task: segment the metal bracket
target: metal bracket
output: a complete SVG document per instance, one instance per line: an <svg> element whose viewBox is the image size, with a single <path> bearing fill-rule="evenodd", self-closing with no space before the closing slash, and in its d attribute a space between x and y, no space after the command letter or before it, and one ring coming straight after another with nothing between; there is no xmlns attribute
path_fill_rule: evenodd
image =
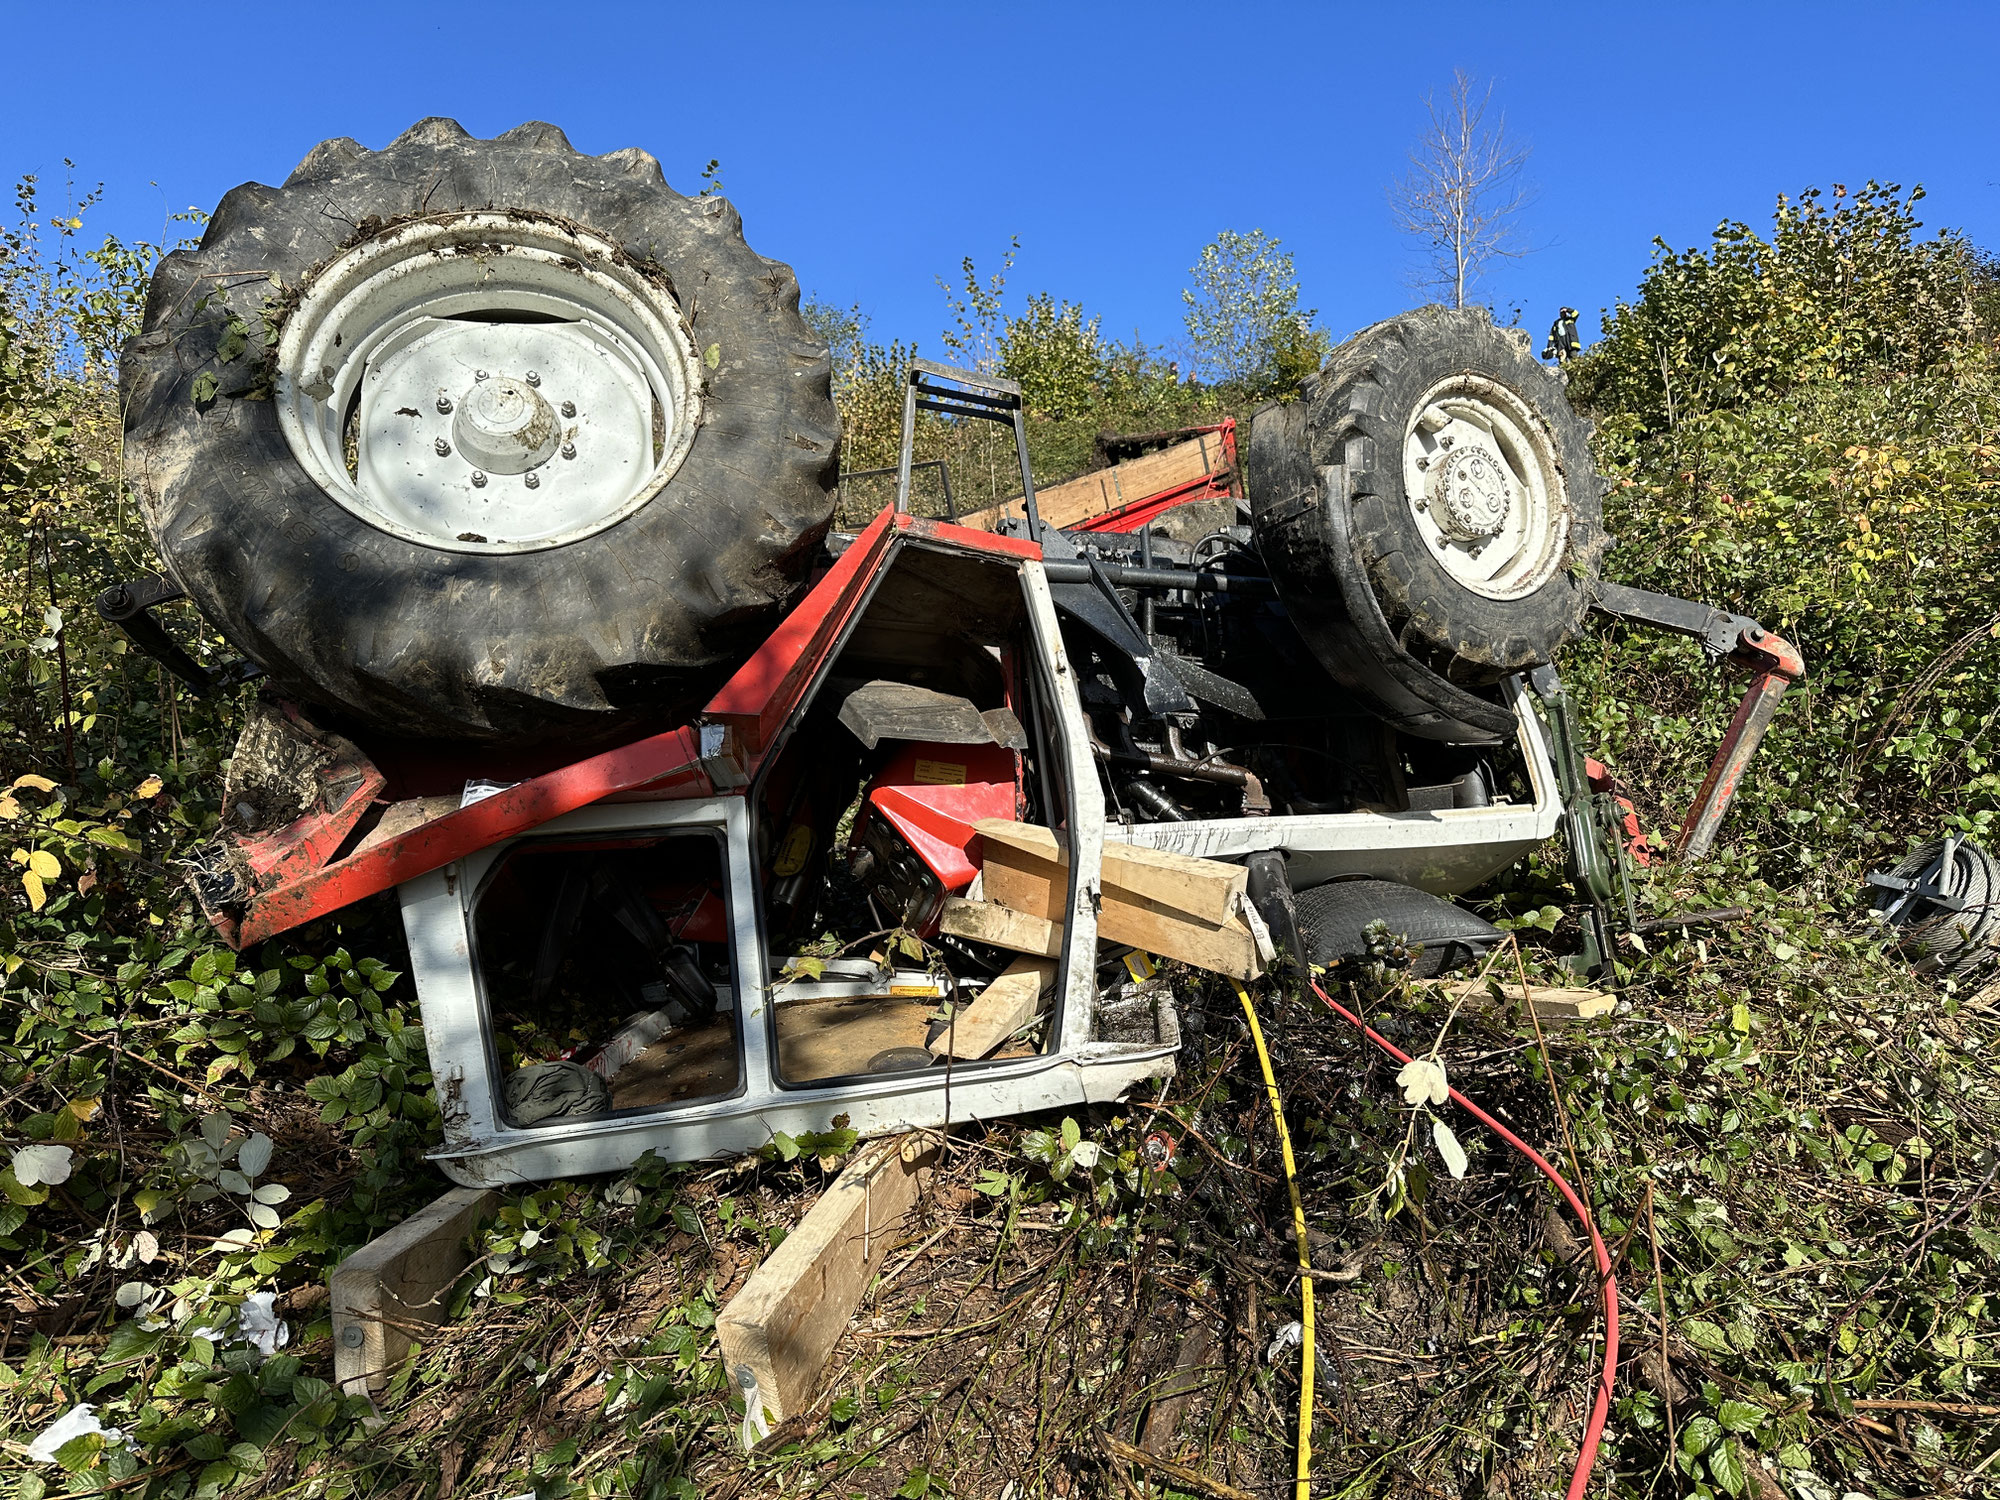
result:
<svg viewBox="0 0 2000 1500"><path fill-rule="evenodd" d="M118 626L133 644L187 684L197 696L208 697L220 688L235 685L262 675L262 669L242 658L211 673L196 662L149 612L155 607L187 598L185 590L157 572L115 585L99 595L95 605L104 620Z"/></svg>
<svg viewBox="0 0 2000 1500"><path fill-rule="evenodd" d="M1610 927L1613 904L1622 896L1627 928L1636 930L1638 922L1623 840L1606 837L1606 827L1617 828L1615 797L1592 789L1575 729L1568 697L1553 666L1542 665L1528 674L1529 683L1543 708L1552 736L1551 754L1564 807L1562 822L1569 877L1587 900L1582 914L1583 950L1570 963L1586 977L1594 977L1607 966L1612 948ZM1616 851L1608 860L1607 849Z"/></svg>
<svg viewBox="0 0 2000 1500"><path fill-rule="evenodd" d="M1748 672L1752 678L1680 831L1677 850L1683 858L1699 857L1710 849L1743 774L1769 726L1787 689L1806 675L1802 655L1794 645L1751 619L1674 597L1600 581L1594 607L1614 618L1688 636L1698 641L1706 652Z"/></svg>
<svg viewBox="0 0 2000 1500"><path fill-rule="evenodd" d="M1030 539L1039 540L1042 532L1025 436L1023 392L1017 382L924 360L911 359L907 375L895 505L897 513L908 513L916 414L920 409L951 417L992 421L1011 426L1014 433Z"/></svg>

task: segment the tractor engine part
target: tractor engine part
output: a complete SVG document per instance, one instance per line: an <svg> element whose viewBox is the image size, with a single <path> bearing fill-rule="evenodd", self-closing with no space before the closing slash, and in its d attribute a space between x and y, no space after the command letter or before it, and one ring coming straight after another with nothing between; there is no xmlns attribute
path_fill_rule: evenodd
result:
<svg viewBox="0 0 2000 1500"><path fill-rule="evenodd" d="M868 785L851 840L850 868L875 904L881 921L934 936L946 895L962 893L978 873L975 824L982 818L1018 819L1020 812L1020 756L1016 751L995 744L907 743Z"/></svg>
<svg viewBox="0 0 2000 1500"><path fill-rule="evenodd" d="M728 202L676 194L645 151L581 156L554 126L529 123L488 141L431 118L376 152L343 138L317 145L280 189L249 183L225 195L196 249L168 255L155 275L143 327L122 355L127 470L169 579L287 695L388 734L453 741L599 740L698 702L800 593L830 517L838 438L827 353L800 316L792 271L751 251Z"/></svg>

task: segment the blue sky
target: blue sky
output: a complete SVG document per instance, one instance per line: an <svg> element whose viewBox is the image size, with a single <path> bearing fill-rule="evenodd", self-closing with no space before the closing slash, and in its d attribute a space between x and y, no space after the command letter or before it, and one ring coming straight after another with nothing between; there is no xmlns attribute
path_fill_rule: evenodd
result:
<svg viewBox="0 0 2000 1500"><path fill-rule="evenodd" d="M1728 217L1764 221L1777 191L1872 178L1927 185L1923 217L2000 248L2000 185L1990 58L2000 54L2000 5L1484 4L855 6L446 3L59 7L0 0L14 65L0 133L0 171L40 173L53 201L70 157L81 185L106 184L102 229L156 238L168 207L209 206L238 181L279 182L316 140L346 134L377 148L423 115L448 114L483 136L535 117L556 122L590 153L639 144L660 157L674 186L692 193L712 157L758 251L791 262L810 293L869 312L874 337L919 337L934 355L945 312L935 281L967 255L996 266L1010 236L1022 239L1010 292L1048 291L1086 304L1111 335L1168 343L1181 334L1180 290L1201 247L1223 227L1266 229L1294 252L1307 303L1339 334L1408 305L1412 251L1393 227L1384 195L1423 124L1421 97L1462 67L1494 82L1511 131L1529 145L1539 197L1523 222L1537 252L1501 266L1482 291L1539 332L1563 301L1594 314L1636 285L1656 234L1684 247Z"/></svg>

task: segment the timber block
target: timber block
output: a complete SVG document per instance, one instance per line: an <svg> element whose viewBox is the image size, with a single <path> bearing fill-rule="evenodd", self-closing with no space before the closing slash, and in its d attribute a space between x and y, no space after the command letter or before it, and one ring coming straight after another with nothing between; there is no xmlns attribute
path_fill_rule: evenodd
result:
<svg viewBox="0 0 2000 1500"><path fill-rule="evenodd" d="M1572 988L1534 988L1527 992L1526 998L1534 1017L1545 1020L1592 1020L1611 1014L1618 1003L1614 995L1590 989ZM1455 998L1471 1001L1491 998L1487 982L1467 980L1448 984L1445 991ZM1509 1011L1527 1015L1522 986L1515 981L1501 985Z"/></svg>
<svg viewBox="0 0 2000 1500"><path fill-rule="evenodd" d="M888 1253L907 1238L906 1222L935 1149L926 1137L908 1134L867 1144L779 1247L757 1268L716 1320L721 1355L731 1387L743 1390L740 1372L746 1367L754 1376L759 1399L774 1424L809 1408L828 1360Z"/></svg>
<svg viewBox="0 0 2000 1500"><path fill-rule="evenodd" d="M497 1213L501 1195L489 1189L458 1187L346 1258L332 1272L330 1283L336 1382L349 1395L367 1395L384 1388L422 1330L442 1320L446 1294L473 1257L466 1244L474 1232Z"/></svg>

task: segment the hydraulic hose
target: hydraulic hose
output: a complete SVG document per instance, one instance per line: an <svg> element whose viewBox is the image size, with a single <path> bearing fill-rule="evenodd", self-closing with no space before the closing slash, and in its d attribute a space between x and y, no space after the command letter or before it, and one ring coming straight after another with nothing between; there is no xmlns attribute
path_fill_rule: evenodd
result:
<svg viewBox="0 0 2000 1500"><path fill-rule="evenodd" d="M1606 1423L1618 1359L1618 1296L1610 1256L1591 1214L1576 1190L1536 1151L1511 1130L1454 1087L1448 1096L1532 1163L1555 1186L1589 1236L1597 1266L1605 1332L1605 1351L1596 1396L1567 1492L1567 1500L1582 1500ZM1407 1065L1411 1057L1367 1026L1363 1019L1330 997L1316 981L1310 981L1314 994L1388 1055ZM1307 1390L1310 1379L1311 1278L1306 1278ZM1303 1223L1295 1184L1292 1189L1300 1239L1300 1259L1303 1267L1306 1255ZM1299 1500L1305 1500L1304 1430L1302 1426ZM1251 1024L1261 1061L1265 1055L1253 1014ZM1288 1141L1285 1152L1288 1181L1291 1177L1291 1159ZM1280 1137L1284 1140L1284 1126L1280 1116Z"/></svg>
<svg viewBox="0 0 2000 1500"><path fill-rule="evenodd" d="M1244 1010L1276 1127L1290 1200L1300 1275L1302 1304L1302 1349L1295 1486L1295 1500L1310 1500L1311 1429L1316 1365L1314 1322L1314 1295L1307 1230L1291 1144L1276 1080L1256 1011L1243 984L1233 983Z"/></svg>

